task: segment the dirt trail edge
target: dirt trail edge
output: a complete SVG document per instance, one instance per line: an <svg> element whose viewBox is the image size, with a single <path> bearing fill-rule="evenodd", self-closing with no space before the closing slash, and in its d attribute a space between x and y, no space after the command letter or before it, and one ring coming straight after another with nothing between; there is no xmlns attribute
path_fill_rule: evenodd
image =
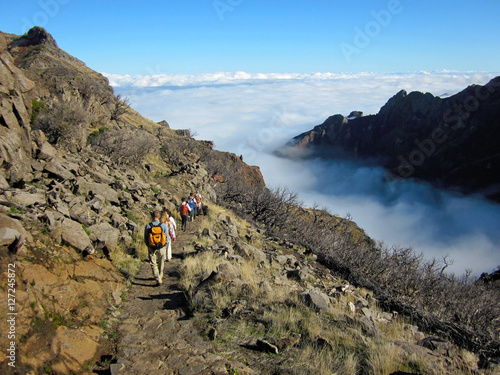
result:
<svg viewBox="0 0 500 375"><path fill-rule="evenodd" d="M117 354L117 363L111 365L110 370L112 375L133 374L173 374L177 375L228 374L227 367L228 362L220 356L215 354L211 342L201 336L199 331L190 318L186 299L184 294L178 285L179 279L179 269L183 256L183 251L193 242L198 225L195 220L190 226L187 232L178 231L178 240L172 246L173 258L170 262L166 262L163 282L162 286L156 286L149 262L145 261L139 272L133 280L127 298L122 307L118 329Z"/></svg>

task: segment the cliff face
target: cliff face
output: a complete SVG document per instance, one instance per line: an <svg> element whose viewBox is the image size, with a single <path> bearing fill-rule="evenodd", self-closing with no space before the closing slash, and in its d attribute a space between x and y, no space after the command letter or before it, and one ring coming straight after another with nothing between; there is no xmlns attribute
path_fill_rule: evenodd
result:
<svg viewBox="0 0 500 375"><path fill-rule="evenodd" d="M26 76L20 69L15 66L13 57L7 50L7 42L5 37L0 33L0 154L0 161L3 165L3 175L0 175L0 186L6 187L5 177L15 185L19 177L28 172L28 162L31 156L30 121L30 114L35 83L26 77Z"/></svg>
<svg viewBox="0 0 500 375"><path fill-rule="evenodd" d="M456 187L465 193L480 192L495 200L500 201L500 155L498 145L500 138L500 77L497 77L484 86L474 85L451 97L443 99L427 93L401 91L389 100L376 115L345 117L341 115L332 116L312 130L295 137L289 145L303 149L326 158L344 157L374 160L389 171L389 178L414 178L428 181L442 187Z"/></svg>

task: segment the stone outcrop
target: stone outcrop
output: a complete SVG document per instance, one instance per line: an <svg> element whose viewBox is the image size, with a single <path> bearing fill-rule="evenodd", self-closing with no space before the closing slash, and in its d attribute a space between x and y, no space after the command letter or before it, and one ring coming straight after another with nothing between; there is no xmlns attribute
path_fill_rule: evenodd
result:
<svg viewBox="0 0 500 375"><path fill-rule="evenodd" d="M26 77L26 75L14 64L14 60L7 48L7 42L4 35L0 34L0 155L0 162L3 166L0 176L0 179L5 180L11 185L22 184L30 169L31 150L30 125L30 114L35 83Z"/></svg>
<svg viewBox="0 0 500 375"><path fill-rule="evenodd" d="M53 38L46 30L39 26L35 26L29 30L26 34L15 40L11 43L11 47L23 47L41 45L46 45L50 47L58 48L56 41Z"/></svg>
<svg viewBox="0 0 500 375"><path fill-rule="evenodd" d="M292 147L292 153L286 148L279 152L285 155L298 154L293 149L298 149L327 158L349 158L364 159L371 163L375 162L388 170L388 180L400 178L412 178L425 180L442 187L456 187L467 193L481 193L496 201L500 200L500 164L497 143L500 138L499 122L500 110L500 76L483 86L473 85L455 95L443 99L427 93L400 91L389 100L376 115L362 116L357 112L347 117L340 115L331 116L322 124L294 138L288 146Z"/></svg>

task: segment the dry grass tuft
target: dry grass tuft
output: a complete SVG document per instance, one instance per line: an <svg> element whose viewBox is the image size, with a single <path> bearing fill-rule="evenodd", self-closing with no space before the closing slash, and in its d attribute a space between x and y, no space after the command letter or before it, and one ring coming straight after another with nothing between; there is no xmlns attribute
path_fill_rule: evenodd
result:
<svg viewBox="0 0 500 375"><path fill-rule="evenodd" d="M212 272L217 270L217 268L224 260L221 258L216 258L211 252L201 252L193 256L191 256L184 259L181 266L180 285L183 290L187 291L196 286L200 282L208 277Z"/></svg>
<svg viewBox="0 0 500 375"><path fill-rule="evenodd" d="M382 343L380 344L369 344L367 351L367 365L369 374L378 375L388 375L398 369L400 361L399 362L400 354L400 349L392 343Z"/></svg>

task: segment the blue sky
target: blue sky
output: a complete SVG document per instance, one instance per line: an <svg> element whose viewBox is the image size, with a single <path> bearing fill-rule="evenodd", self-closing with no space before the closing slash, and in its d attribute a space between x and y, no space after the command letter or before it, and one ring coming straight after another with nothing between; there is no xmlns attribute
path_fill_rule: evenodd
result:
<svg viewBox="0 0 500 375"><path fill-rule="evenodd" d="M0 16L0 30L20 35L35 24L45 27L55 38L60 47L82 60L91 68L100 72L137 75L161 74L189 74L243 71L251 73L290 72L303 73L326 72L402 72L447 70L466 71L499 71L500 51L500 2L496 0L463 1L397 0L320 1L290 0L153 0L146 1L8 0L2 2L2 12Z"/></svg>

